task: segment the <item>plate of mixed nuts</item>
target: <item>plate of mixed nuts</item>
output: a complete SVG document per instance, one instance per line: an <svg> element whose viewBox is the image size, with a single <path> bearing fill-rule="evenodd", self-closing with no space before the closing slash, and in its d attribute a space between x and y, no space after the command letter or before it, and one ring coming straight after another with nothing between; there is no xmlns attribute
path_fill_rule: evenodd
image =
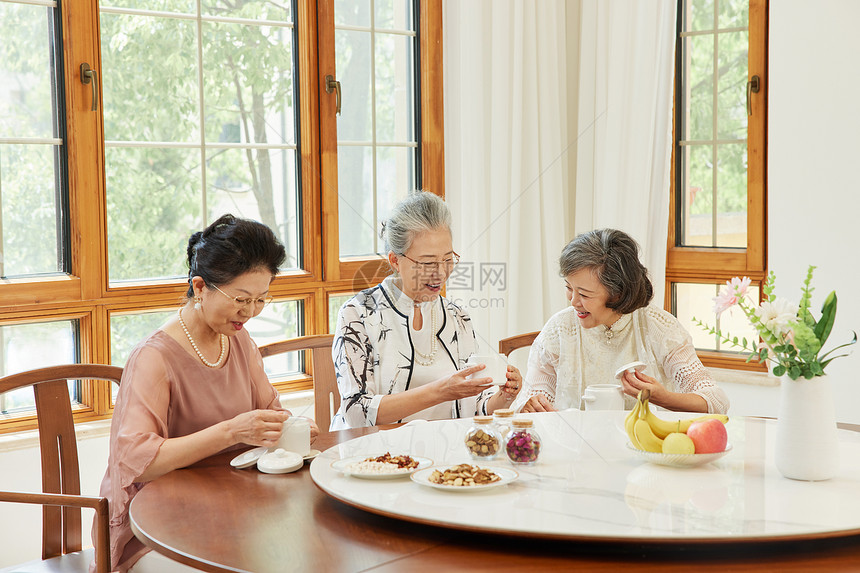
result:
<svg viewBox="0 0 860 573"><path fill-rule="evenodd" d="M331 464L332 469L347 476L368 479L392 479L406 476L418 469L426 468L434 463L431 459L417 456L401 455L392 455L387 451L385 454L377 456L359 456L338 460Z"/></svg>
<svg viewBox="0 0 860 573"><path fill-rule="evenodd" d="M482 466L467 464L460 464L448 467L437 466L421 469L411 474L410 478L418 484L454 492L471 492L484 490L508 484L518 478L518 473L509 468Z"/></svg>

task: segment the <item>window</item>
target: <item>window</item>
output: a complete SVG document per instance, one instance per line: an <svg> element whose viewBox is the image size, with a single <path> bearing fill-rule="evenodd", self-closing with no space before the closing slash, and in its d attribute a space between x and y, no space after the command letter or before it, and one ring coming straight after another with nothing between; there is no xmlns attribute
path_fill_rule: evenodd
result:
<svg viewBox="0 0 860 573"><path fill-rule="evenodd" d="M718 321L712 312L712 301L722 284L733 276L749 276L759 288L766 275L766 236L765 179L767 0L679 0L676 70L672 208L670 222L666 280L666 306L690 329L705 364L712 366L760 368L757 364L746 365L744 359L693 324L692 316L740 336L756 337L744 319L726 314Z"/></svg>
<svg viewBox="0 0 860 573"><path fill-rule="evenodd" d="M441 0L295 0L284 2L204 0L101 0L90 3L58 3L54 0L0 0L0 68L7 80L0 85L0 343L0 375L55 363L81 361L123 365L134 345L174 313L186 291L185 245L189 235L225 212L261 220L275 230L287 248L288 261L270 288L275 300L248 328L258 344L300 335L327 332L344 297L378 282L387 269L373 231L389 204L419 186L442 194ZM100 380L70 383L78 421L109 416L116 390ZM280 392L311 387L299 356L283 355L265 360L267 371ZM0 396L0 432L34 426L24 395ZM327 91L326 75L341 83L342 113L336 116L334 89ZM83 63L95 70L96 84L82 83ZM360 220L349 214L347 204L371 213ZM64 35L76 38L62 49Z"/></svg>

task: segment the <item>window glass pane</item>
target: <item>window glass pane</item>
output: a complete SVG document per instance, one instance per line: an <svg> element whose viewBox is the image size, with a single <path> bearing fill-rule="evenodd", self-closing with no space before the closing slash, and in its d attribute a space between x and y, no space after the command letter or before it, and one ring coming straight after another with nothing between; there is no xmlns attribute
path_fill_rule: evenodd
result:
<svg viewBox="0 0 860 573"><path fill-rule="evenodd" d="M686 0L686 30L693 30L697 31L706 30L713 30L715 13L714 0Z"/></svg>
<svg viewBox="0 0 860 573"><path fill-rule="evenodd" d="M0 232L0 277L34 274L55 273L62 269L59 261L57 191L56 169L59 146L45 145L0 145Z"/></svg>
<svg viewBox="0 0 860 573"><path fill-rule="evenodd" d="M288 22L291 21L291 5L290 1L280 2L272 2L268 0L244 0L237 2L218 0L202 0L202 11L206 15L225 17Z"/></svg>
<svg viewBox="0 0 860 573"><path fill-rule="evenodd" d="M685 62L684 75L682 79L686 104L685 109L686 118L684 122L685 128L684 140L710 140L713 133L713 116L714 94L713 73L714 39L713 35L700 35L686 38L684 42L685 48Z"/></svg>
<svg viewBox="0 0 860 573"><path fill-rule="evenodd" d="M375 65L376 83L375 89L376 97L376 139L380 142L405 142L414 140L414 105L415 98L412 92L415 59L413 53L414 41L412 37L396 35L378 34L376 42L376 61Z"/></svg>
<svg viewBox="0 0 860 573"><path fill-rule="evenodd" d="M102 79L104 115L104 133L106 141L199 142L200 116L198 106L198 90L196 25L193 20L123 14L101 13Z"/></svg>
<svg viewBox="0 0 860 573"><path fill-rule="evenodd" d="M260 315L249 321L246 326L250 335L258 346L300 336L303 332L303 301L289 300L274 302L266 306ZM300 353L296 352L291 352L264 358L264 365L266 373L270 378L274 378L302 372L302 365Z"/></svg>
<svg viewBox="0 0 860 573"><path fill-rule="evenodd" d="M719 65L717 113L718 139L734 139L745 140L747 136L746 87L748 75L748 52L749 40L747 32L718 34L718 53Z"/></svg>
<svg viewBox="0 0 860 573"><path fill-rule="evenodd" d="M185 243L190 235L226 212L260 221L274 230L288 249L287 268L300 267L300 242L298 138L293 88L295 31L290 22L291 3L273 3L257 0L235 3L204 0L199 21L195 3L187 16L125 14L118 8L101 12L105 115L109 268L110 280L148 280L185 275ZM211 18L246 19L243 23L215 21Z"/></svg>
<svg viewBox="0 0 860 573"><path fill-rule="evenodd" d="M124 367L131 352L135 346L163 325L173 315L177 313L176 309L160 310L131 314L117 314L111 313L110 319L111 339L111 364Z"/></svg>
<svg viewBox="0 0 860 573"><path fill-rule="evenodd" d="M747 148L745 143L739 144L725 144L717 146L718 159L717 164L717 218L716 245L720 247L733 247L746 248L747 241Z"/></svg>
<svg viewBox="0 0 860 573"><path fill-rule="evenodd" d="M682 206L683 244L689 246L713 246L714 239L713 202L713 147L709 145L690 145L681 148L682 152L683 170L682 174L683 186Z"/></svg>
<svg viewBox="0 0 860 573"><path fill-rule="evenodd" d="M335 25L361 26L366 27L370 26L371 12L371 0L335 0Z"/></svg>
<svg viewBox="0 0 860 573"><path fill-rule="evenodd" d="M300 266L300 218L298 195L298 175L296 167L296 151L292 149L224 149L213 152L207 160L207 193L208 221L214 220L225 213L261 221L273 230L285 246L287 257L285 268L296 268Z"/></svg>
<svg viewBox="0 0 860 573"><path fill-rule="evenodd" d="M373 194L373 151L372 147L356 146L338 146L338 179L339 239L341 256L359 255L376 252L376 221Z"/></svg>
<svg viewBox="0 0 860 573"><path fill-rule="evenodd" d="M367 5L335 2L335 37L337 74L345 94L341 115L338 119L338 162L339 238L340 256L367 256L378 252L381 248L377 233L380 222L396 202L420 186L417 169L419 149L416 126L419 109L415 79L417 60L417 36L415 32L415 2L411 0L374 0ZM373 18L364 18L364 7L373 9Z"/></svg>
<svg viewBox="0 0 860 573"><path fill-rule="evenodd" d="M165 12L188 13L194 13L196 10L196 4L195 0L102 0L100 4L102 8L108 7Z"/></svg>
<svg viewBox="0 0 860 573"><path fill-rule="evenodd" d="M726 336L732 337L737 336L739 341L746 337L750 341L759 341L754 329L749 323L740 308L734 307L723 313L718 320L713 311L713 300L725 283L709 284L673 283L675 306L672 310L684 327L690 332L695 348L703 350L741 351L741 349L721 341L716 335L712 335L693 321L694 317L710 326L718 329ZM754 285L749 288L749 296L752 301L759 301L759 287Z"/></svg>
<svg viewBox="0 0 860 573"><path fill-rule="evenodd" d="M749 15L749 0L719 0L719 24L720 28L726 28L747 27Z"/></svg>
<svg viewBox="0 0 860 573"><path fill-rule="evenodd" d="M18 373L23 371L51 366L76 363L78 355L77 340L78 320L66 320L47 322L0 326L0 376ZM36 408L32 388L26 388L0 394L0 414ZM77 382L69 381L70 397L78 404L80 400Z"/></svg>
<svg viewBox="0 0 860 573"><path fill-rule="evenodd" d="M377 147L377 218L383 220L389 216L391 210L398 202L406 197L411 189L411 185L414 180L415 149L407 147ZM379 249L384 248L380 240Z"/></svg>
<svg viewBox="0 0 860 573"><path fill-rule="evenodd" d="M3 73L3 80L0 84L0 137L37 138L51 138L55 136L55 128L52 85L55 79L52 46L53 42L51 21L53 10L44 7L0 2L0 36L3 40L0 44L0 69Z"/></svg>
<svg viewBox="0 0 860 573"><path fill-rule="evenodd" d="M65 192L65 155L63 149L64 126L58 120L57 110L64 107L58 49L60 45L59 29L54 26L57 8L35 5L0 2L0 108L0 277L55 273L67 270L63 258L64 250L60 243L66 224L60 200Z"/></svg>
<svg viewBox="0 0 860 573"><path fill-rule="evenodd" d="M134 347L165 323L177 311L172 309L167 311L159 310L133 314L117 314L111 313L110 320L111 348L111 364L124 367L129 356ZM111 384L112 402L115 402L119 385Z"/></svg>
<svg viewBox="0 0 860 573"><path fill-rule="evenodd" d="M374 0L375 19L374 24L377 29L414 30L413 0Z"/></svg>
<svg viewBox="0 0 860 573"><path fill-rule="evenodd" d="M329 333L334 333L337 321L337 317L340 309L343 305L346 302L354 296L353 292L348 294L329 295L328 302Z"/></svg>
<svg viewBox="0 0 860 573"><path fill-rule="evenodd" d="M341 30L335 29L335 42L337 78L340 82L344 96L342 100L342 112L337 121L338 141L351 141L370 142L372 137L371 83L372 79L371 58L371 33L363 31Z"/></svg>
<svg viewBox="0 0 860 573"><path fill-rule="evenodd" d="M295 143L295 125L293 119L292 63L291 28L219 23L203 23L203 59L206 142L255 143Z"/></svg>
<svg viewBox="0 0 860 573"><path fill-rule="evenodd" d="M109 148L105 150L106 163L109 272L112 280L186 276L186 248L189 236L200 227L201 218L199 152L195 150L164 148Z"/></svg>

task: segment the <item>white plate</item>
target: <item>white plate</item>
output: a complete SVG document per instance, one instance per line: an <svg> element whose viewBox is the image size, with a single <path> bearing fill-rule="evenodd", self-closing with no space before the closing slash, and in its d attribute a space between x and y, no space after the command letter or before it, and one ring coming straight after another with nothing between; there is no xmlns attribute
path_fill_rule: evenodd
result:
<svg viewBox="0 0 860 573"><path fill-rule="evenodd" d="M230 465L238 469L244 469L253 466L258 461L260 457L269 450L265 447L258 447L247 451L237 456L231 460Z"/></svg>
<svg viewBox="0 0 860 573"><path fill-rule="evenodd" d="M415 483L437 489L453 492L470 492L483 491L508 484L518 478L518 473L512 469L478 464L473 464L483 469L487 469L498 475L501 479L498 481L487 484L472 486L456 486L439 484L429 481L429 478L435 470L443 471L453 466L452 465L438 466L431 467L414 472L410 477Z"/></svg>
<svg viewBox="0 0 860 573"><path fill-rule="evenodd" d="M375 458L382 454L377 455L363 455L337 460L331 464L332 469L347 476L365 479L394 479L403 477L423 468L430 467L433 463L432 459L416 456L410 456L419 463L417 468L408 468L400 470L396 472L382 474L372 473L353 472L348 468L353 464L361 462L369 458Z"/></svg>
<svg viewBox="0 0 860 573"><path fill-rule="evenodd" d="M732 450L731 444L727 444L726 448L723 452L702 454L666 454L654 452L649 452L637 449L631 443L627 444L628 449L635 453L639 458L654 464L672 467L694 467L703 465L720 459Z"/></svg>
<svg viewBox="0 0 860 573"><path fill-rule="evenodd" d="M311 461L321 453L319 450L313 449L309 451L309 453L302 457L306 461Z"/></svg>

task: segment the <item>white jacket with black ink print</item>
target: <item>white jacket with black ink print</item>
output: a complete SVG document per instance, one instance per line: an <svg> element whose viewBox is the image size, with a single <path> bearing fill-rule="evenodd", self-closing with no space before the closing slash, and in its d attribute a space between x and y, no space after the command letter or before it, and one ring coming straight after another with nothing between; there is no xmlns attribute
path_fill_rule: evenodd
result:
<svg viewBox="0 0 860 573"><path fill-rule="evenodd" d="M383 396L409 390L415 361L415 352L410 334L410 322L412 318L413 301L399 290L390 276L377 286L362 291L346 302L339 311L332 352L341 399L341 405L331 424L331 430L375 425L379 406ZM450 361L451 373L465 367L468 357L476 351L475 334L468 314L458 306L440 296L436 301L441 311L441 324L437 324L437 337L442 360ZM472 397L452 401L451 418L468 417L486 413L486 403L495 388Z"/></svg>

